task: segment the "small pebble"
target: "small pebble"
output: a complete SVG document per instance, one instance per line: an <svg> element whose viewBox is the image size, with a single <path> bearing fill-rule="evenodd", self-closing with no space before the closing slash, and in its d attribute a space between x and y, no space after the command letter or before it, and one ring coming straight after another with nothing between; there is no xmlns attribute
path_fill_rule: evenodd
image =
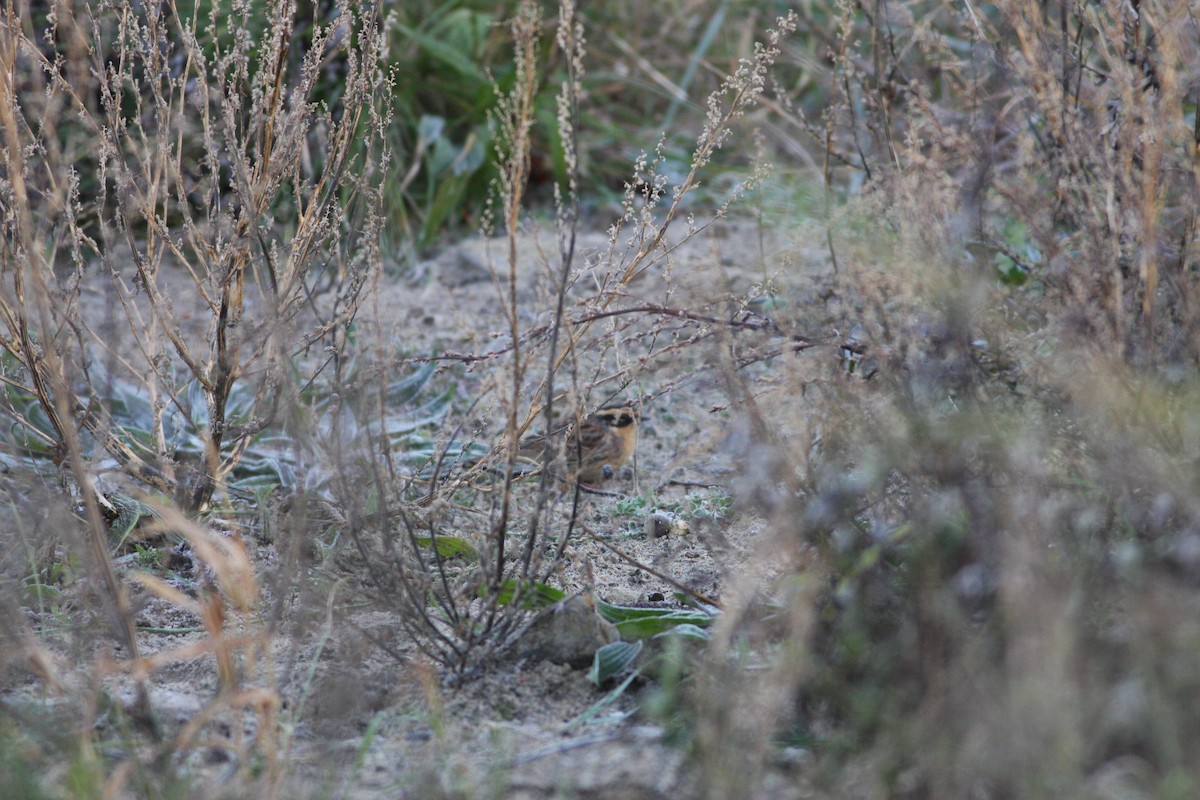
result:
<svg viewBox="0 0 1200 800"><path fill-rule="evenodd" d="M684 535L690 533L690 528L687 522L676 515L662 510L656 510L647 515L645 525L646 535L650 538L658 538L673 535Z"/></svg>

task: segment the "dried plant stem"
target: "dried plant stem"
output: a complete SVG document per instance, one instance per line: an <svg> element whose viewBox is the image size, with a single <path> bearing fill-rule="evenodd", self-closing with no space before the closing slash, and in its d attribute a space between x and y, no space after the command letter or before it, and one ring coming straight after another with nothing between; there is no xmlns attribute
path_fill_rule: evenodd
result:
<svg viewBox="0 0 1200 800"><path fill-rule="evenodd" d="M16 263L6 263L3 268L12 274L18 307L25 310L36 309L39 344L35 346L26 313L15 321L20 337L20 346L37 393L52 422L61 451L76 485L80 487L87 518L87 541L91 556L88 563L98 572L103 590L99 593L101 601L107 607L114 632L132 660L139 658L139 649L127 592L117 577L108 550L107 531L96 496L88 489L90 485L77 430L72 421L73 402L64 359L58 349L53 318L49 304L50 290L45 277L51 272L33 235L30 217L32 207L25 183L25 170L16 112L18 101L14 84L18 48L22 40L19 21L9 6L0 25L0 128L4 130L6 171L12 190L17 231L17 248L12 254ZM140 679L137 683L138 698L133 712L138 722L153 731L154 725L146 682Z"/></svg>

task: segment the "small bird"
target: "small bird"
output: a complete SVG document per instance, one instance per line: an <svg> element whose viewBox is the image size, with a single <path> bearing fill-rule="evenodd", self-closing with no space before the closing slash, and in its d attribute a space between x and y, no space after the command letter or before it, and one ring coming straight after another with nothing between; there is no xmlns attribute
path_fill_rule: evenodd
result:
<svg viewBox="0 0 1200 800"><path fill-rule="evenodd" d="M618 469L628 461L636 448L638 417L636 410L626 407L604 407L587 416L580 422L577 430L566 428L566 438L558 444L557 454L565 457L566 475L585 484L594 484L613 477ZM519 452L520 458L540 464L545 452L545 436L533 436L522 440ZM557 473L556 465L553 461L550 469ZM551 454L557 453L552 444Z"/></svg>

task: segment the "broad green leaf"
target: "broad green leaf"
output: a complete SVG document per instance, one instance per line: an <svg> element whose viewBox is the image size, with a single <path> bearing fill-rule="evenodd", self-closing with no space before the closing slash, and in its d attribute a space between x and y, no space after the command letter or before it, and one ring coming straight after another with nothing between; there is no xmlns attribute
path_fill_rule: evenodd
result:
<svg viewBox="0 0 1200 800"><path fill-rule="evenodd" d="M527 583L521 591L521 604L524 609L534 610L548 607L564 599L567 595L564 591L548 585L539 583ZM519 583L516 579L509 579L503 583L497 597L497 602L502 605L508 605L513 603Z"/></svg>
<svg viewBox="0 0 1200 800"><path fill-rule="evenodd" d="M616 625L621 636L633 639L647 639L681 625L688 625L703 627L711 624L712 615L696 609L681 609L647 608L618 606L597 599L597 607L603 617Z"/></svg>
<svg viewBox="0 0 1200 800"><path fill-rule="evenodd" d="M415 540L421 547L429 547L433 545L436 538L436 550L439 556L446 558L462 557L469 559L477 558L477 552L468 542L458 537L440 535L436 537L428 536L416 536Z"/></svg>
<svg viewBox="0 0 1200 800"><path fill-rule="evenodd" d="M623 606L611 604L601 600L597 600L597 605L601 615L611 622L616 623L645 619L656 619L669 618L701 625L708 625L712 619L712 615L704 611L696 609L680 609L668 608Z"/></svg>
<svg viewBox="0 0 1200 800"><path fill-rule="evenodd" d="M435 194L428 206L425 220L422 226L422 236L429 240L441 230L442 226L452 213L459 208L461 199L465 192L469 181L470 175L447 175L439 183Z"/></svg>
<svg viewBox="0 0 1200 800"><path fill-rule="evenodd" d="M622 681L602 698L578 716L567 723L565 728L569 731L580 725L590 722L597 715L624 694L629 685L639 676L640 670L634 669ZM639 711L636 707L623 713L620 719L625 719ZM595 668L595 661L592 667Z"/></svg>
<svg viewBox="0 0 1200 800"><path fill-rule="evenodd" d="M595 652L592 666L589 672L589 678L595 686L600 686L622 673L630 667L641 652L643 645L642 641L630 642L618 641L603 646Z"/></svg>
<svg viewBox="0 0 1200 800"><path fill-rule="evenodd" d="M417 429L440 421L448 411L454 395L454 388L450 387L441 394L410 412L402 414L393 414L381 421L374 421L367 427L373 437L383 433L391 439L397 439Z"/></svg>
<svg viewBox="0 0 1200 800"><path fill-rule="evenodd" d="M387 399L390 404L397 405L406 404L412 400L434 374L435 368L433 362L422 365L411 374L390 383L387 390Z"/></svg>
<svg viewBox="0 0 1200 800"><path fill-rule="evenodd" d="M436 115L422 115L419 120L417 126L418 136L423 140L427 142L431 142L441 137L444 130L446 122L444 118Z"/></svg>
<svg viewBox="0 0 1200 800"><path fill-rule="evenodd" d="M469 56L445 44L437 38L415 30L397 22L394 26L397 32L411 39L433 58L472 81L478 83L486 82L487 78Z"/></svg>
<svg viewBox="0 0 1200 800"><path fill-rule="evenodd" d="M658 634L654 638L673 636L680 636L684 638L702 641L709 641L711 638L711 633L708 629L700 627L691 623L686 623L677 625L668 630Z"/></svg>
<svg viewBox="0 0 1200 800"><path fill-rule="evenodd" d="M701 626L709 624L712 619L697 612L681 611L677 611L658 617L637 618L615 623L620 636L638 639L650 638L681 625L692 625Z"/></svg>

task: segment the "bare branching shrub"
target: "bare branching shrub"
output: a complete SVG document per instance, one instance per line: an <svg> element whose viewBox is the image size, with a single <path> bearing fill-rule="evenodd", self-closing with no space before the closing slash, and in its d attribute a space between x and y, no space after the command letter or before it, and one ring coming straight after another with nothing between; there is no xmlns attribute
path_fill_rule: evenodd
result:
<svg viewBox="0 0 1200 800"><path fill-rule="evenodd" d="M579 532L583 486L548 467L533 481L521 473L521 440L531 433L544 434L543 465L570 459L570 438L555 435L604 405L638 402L626 392L648 366L728 325L757 325L739 316L636 300L627 289L643 273L669 269L674 248L712 224L693 221L685 209L714 153L729 141L735 122L759 99L782 38L795 27L795 16L783 17L754 52L711 98L689 170L675 185L667 178L661 153L641 158L625 191L623 216L610 227L610 249L592 262L581 264L575 248L579 190L576 154L585 52L584 28L571 1L560 4L554 39L562 69L556 121L569 177L556 190L557 253L538 254L537 307L518 295L530 255L521 251L525 212L523 200L529 175L542 23L535 3L523 2L512 19L516 82L499 96L493 119L499 157L497 197L489 225L498 225L506 246L493 270L506 323L503 346L488 354L460 358L485 361L491 372L446 449L416 481L395 475L386 464L369 478L383 513L355 517L350 526L380 597L397 606L426 654L462 673L512 644L528 626L539 588L567 566L569 549ZM467 443L495 436L499 442L482 456L464 458ZM714 221L752 184L757 174L713 214ZM662 333L665 321L691 329L691 336ZM499 427L472 427L471 417L499 420ZM625 349L630 342L646 351L641 359ZM349 493L361 478L350 478L343 488Z"/></svg>
<svg viewBox="0 0 1200 800"><path fill-rule="evenodd" d="M296 382L290 372L313 347L342 337L379 262L377 191L386 156L374 146L386 121L377 102L384 87L378 26L373 6L347 5L315 29L300 64L289 60L295 21L286 4L273 13L259 43L248 40L258 14L247 5L232 19L203 18L170 5L145 10L79 8L75 14L51 18L44 34L26 35L35 23L9 12L4 29L8 83L4 100L7 184L4 318L11 388L37 396L51 430L18 416L29 438L65 455L69 425L85 428L131 474L193 507L203 506L237 464L252 438L273 422ZM142 385L151 410L142 437L113 425L105 410L114 380ZM231 419L231 397L238 382L251 386L252 408ZM181 429L199 436L195 465L180 463ZM322 68L332 59L344 64L340 85L321 84ZM77 58L57 57L80 44L91 59L80 82ZM80 308L95 301L109 304L107 319L98 324ZM330 302L313 303L317 292L332 294Z"/></svg>
<svg viewBox="0 0 1200 800"><path fill-rule="evenodd" d="M0 415L5 419L0 448L6 470L4 539L5 563L3 651L6 667L23 664L78 707L70 731L91 731L99 702L112 691L151 738L151 747L116 769L95 760L90 735L51 744L84 749L80 758L109 796L122 796L132 783L147 796L161 796L171 778L148 769L203 745L211 724L256 733L239 745L240 773L251 793L267 796L278 788L278 696L263 660L269 637L257 624L238 632L246 614L261 610L250 562L236 534L221 536L179 515L251 493L231 486L235 473L262 433L292 420L300 393L342 349L366 287L380 271L380 187L389 156L380 144L387 121L381 23L375 4L345 3L306 28L292 3L236 4L227 16L220 4L153 3L6 4L0 15L0 230ZM28 585L57 590L66 571L91 577L69 589L90 588L99 601L96 630L113 630L119 650L82 644L77 664L58 663L11 610L26 605ZM141 517L185 540L208 587L198 599L159 579L141 576L137 590L114 567L109 538L116 523L137 524ZM151 701L150 678L175 661L215 658L219 675L218 697L181 731L163 732ZM143 656L135 627L137 610L155 598L198 616L206 637L201 643ZM81 611L65 603L41 606L37 622ZM131 496L150 489L157 498L145 506ZM72 636L51 636L55 647L68 645Z"/></svg>

